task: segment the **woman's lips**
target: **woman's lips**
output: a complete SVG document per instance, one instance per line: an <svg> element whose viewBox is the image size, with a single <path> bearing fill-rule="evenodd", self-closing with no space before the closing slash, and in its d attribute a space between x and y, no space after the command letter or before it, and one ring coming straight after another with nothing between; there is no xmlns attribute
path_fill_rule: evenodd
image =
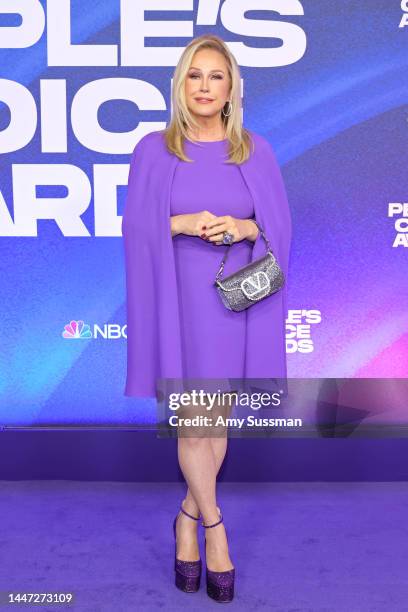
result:
<svg viewBox="0 0 408 612"><path fill-rule="evenodd" d="M201 98L195 98L196 101L203 104L208 104L214 101L212 100Z"/></svg>

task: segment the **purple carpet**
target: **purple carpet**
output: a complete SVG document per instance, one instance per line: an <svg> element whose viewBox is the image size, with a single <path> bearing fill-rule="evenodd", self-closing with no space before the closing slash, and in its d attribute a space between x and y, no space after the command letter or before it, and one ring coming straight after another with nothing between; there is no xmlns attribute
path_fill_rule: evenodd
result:
<svg viewBox="0 0 408 612"><path fill-rule="evenodd" d="M408 583L406 571L408 544L408 483L227 483L218 484L218 504L223 512L230 543L230 556L236 568L235 598L228 608L235 610L269 610L283 612L400 612L408 610ZM167 610L216 610L221 606L207 597L204 572L199 593L185 594L174 587L173 563L174 545L171 525L185 490L181 483L129 483L58 481L4 481L0 482L0 591L47 592L73 592L77 602L70 606L2 606L2 610L14 609L102 611ZM200 528L201 551L203 555L203 529Z"/></svg>

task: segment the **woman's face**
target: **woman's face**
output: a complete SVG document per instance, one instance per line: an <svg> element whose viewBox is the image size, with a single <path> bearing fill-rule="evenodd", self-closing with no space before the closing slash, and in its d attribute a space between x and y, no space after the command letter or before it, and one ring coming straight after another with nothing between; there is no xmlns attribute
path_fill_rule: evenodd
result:
<svg viewBox="0 0 408 612"><path fill-rule="evenodd" d="M203 49L196 52L192 60L185 82L185 92L187 105L191 113L200 117L213 117L220 113L225 104L229 98L231 84L225 59L223 55L217 51L212 49ZM200 101L201 98L210 101Z"/></svg>

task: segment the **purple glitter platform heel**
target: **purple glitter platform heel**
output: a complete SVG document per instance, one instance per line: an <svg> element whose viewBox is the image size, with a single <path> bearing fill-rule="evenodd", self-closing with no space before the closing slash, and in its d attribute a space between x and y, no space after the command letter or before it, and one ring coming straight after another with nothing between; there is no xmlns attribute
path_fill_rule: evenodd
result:
<svg viewBox="0 0 408 612"><path fill-rule="evenodd" d="M226 571L218 572L210 570L206 567L207 594L216 601L221 603L233 601L234 595L235 568ZM220 512L220 520L212 525L206 525L202 524L204 528L213 528L223 522L223 518Z"/></svg>
<svg viewBox="0 0 408 612"><path fill-rule="evenodd" d="M201 559L194 561L185 561L177 559L177 546L176 525L179 514L178 513L173 522L173 530L175 541L175 563L174 567L175 571L175 581L176 587L185 592L190 593L197 592L200 586L202 567L202 563ZM186 512L182 506L185 500L184 499L180 508L181 512L193 520L198 521L202 516L195 517Z"/></svg>

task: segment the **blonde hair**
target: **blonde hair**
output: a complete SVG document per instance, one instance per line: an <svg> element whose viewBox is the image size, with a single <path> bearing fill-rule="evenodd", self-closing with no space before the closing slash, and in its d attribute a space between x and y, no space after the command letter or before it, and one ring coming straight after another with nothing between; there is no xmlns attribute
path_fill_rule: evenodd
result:
<svg viewBox="0 0 408 612"><path fill-rule="evenodd" d="M197 51L207 48L216 50L225 58L231 83L230 100L232 107L232 113L228 116L221 115L229 145L228 161L225 163L233 163L240 164L249 158L252 141L250 134L242 124L241 92L240 73L237 62L225 43L220 37L210 34L206 34L195 38L185 48L174 71L172 95L172 117L164 132L165 139L168 150L184 161L194 161L187 157L184 151L184 139L191 140L188 136L188 131L193 132L192 127L199 127L187 107L185 93L185 81L192 62L193 57Z"/></svg>

